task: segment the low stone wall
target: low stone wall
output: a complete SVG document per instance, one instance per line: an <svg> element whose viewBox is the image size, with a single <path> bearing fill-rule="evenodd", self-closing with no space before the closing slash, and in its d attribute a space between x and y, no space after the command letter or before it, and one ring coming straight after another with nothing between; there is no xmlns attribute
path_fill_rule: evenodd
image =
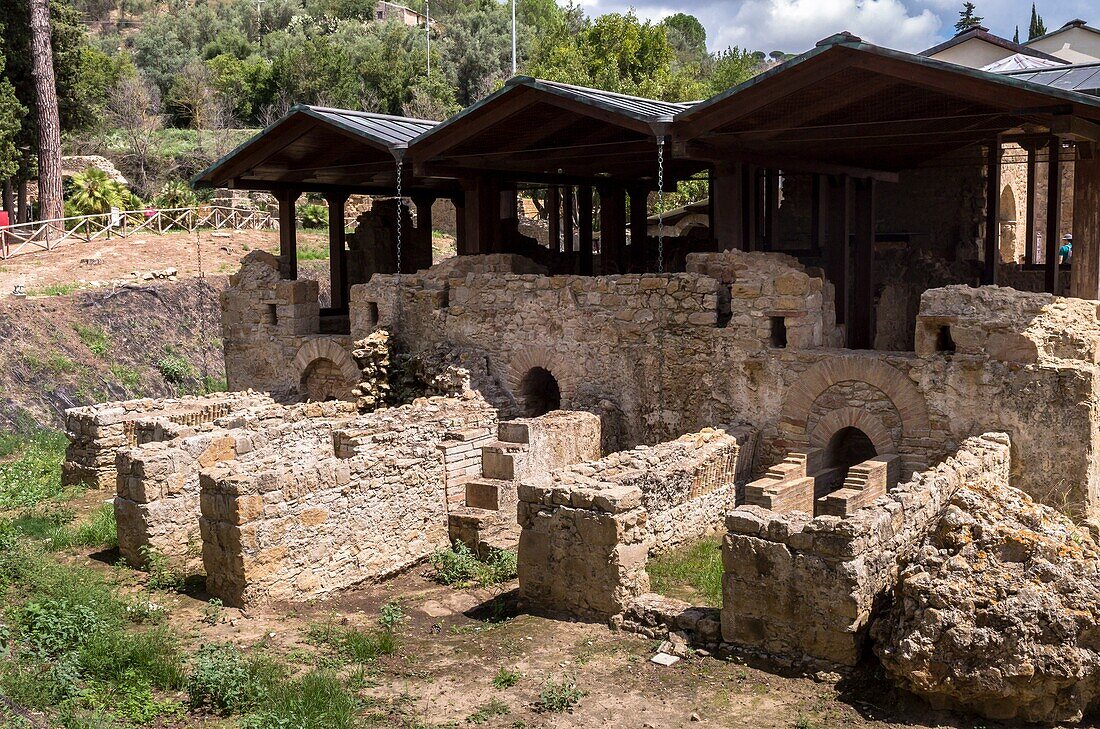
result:
<svg viewBox="0 0 1100 729"><path fill-rule="evenodd" d="M170 399L142 399L108 402L66 410L66 429L70 441L62 468L62 482L66 485L82 484L92 488L109 488L115 486L115 456L120 449L154 441L178 437L240 409L274 404L269 396L249 390Z"/></svg>
<svg viewBox="0 0 1100 729"><path fill-rule="evenodd" d="M616 453L603 459L561 469L548 476L520 483L518 514L521 530L519 553L520 596L526 604L553 612L603 620L622 612L633 598L648 591L649 581L645 568L650 553L700 536L717 527L736 501L737 475L744 472L738 462L739 440L721 430L707 429L663 444Z"/></svg>
<svg viewBox="0 0 1100 729"><path fill-rule="evenodd" d="M966 439L955 454L936 467L914 475L912 479L849 517L823 516L813 518L802 512L779 514L754 506L740 506L727 519L728 532L723 545L724 578L723 583L722 636L725 641L777 655L810 659L833 664L854 665L859 661L874 606L897 582L900 564L911 556L956 491L963 485L1003 483L1009 478L1010 444L1005 434L990 433Z"/></svg>
<svg viewBox="0 0 1100 729"><path fill-rule="evenodd" d="M182 567L198 556L199 526L199 471L221 461L239 459L249 460L257 454L281 454L291 450L311 450L333 455L332 430L356 415L351 403L327 402L289 406L263 405L217 420L205 432L180 436L170 441L158 441L120 450L116 457L117 484L114 504L120 552L127 561L136 566L144 566L143 547L169 558L170 563Z"/></svg>
<svg viewBox="0 0 1100 729"><path fill-rule="evenodd" d="M313 452L280 453L220 463L200 473L200 525L208 591L232 606L273 599L302 599L396 573L447 545L446 500L443 456L438 447L450 432L489 421L496 415L483 400L472 395L464 398L425 398L403 407L377 411L361 417L333 434L336 457Z"/></svg>

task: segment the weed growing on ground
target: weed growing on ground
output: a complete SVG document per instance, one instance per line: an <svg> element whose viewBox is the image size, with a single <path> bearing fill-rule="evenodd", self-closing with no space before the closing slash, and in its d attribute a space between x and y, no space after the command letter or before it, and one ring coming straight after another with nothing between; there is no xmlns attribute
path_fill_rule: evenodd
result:
<svg viewBox="0 0 1100 729"><path fill-rule="evenodd" d="M545 683L537 701L532 706L533 710L539 713L554 713L571 712L579 703L584 694L576 685L575 679L570 678L558 683L549 678Z"/></svg>
<svg viewBox="0 0 1100 729"><path fill-rule="evenodd" d="M658 556L646 565L646 570L651 579L654 592L671 597L696 602L701 599L708 606L722 606L722 582L723 568L721 556L721 540L716 537L708 537L696 542L682 546Z"/></svg>
<svg viewBox="0 0 1100 729"><path fill-rule="evenodd" d="M513 551L492 549L484 560L479 559L463 542L455 542L450 548L437 551L428 560L434 571L433 579L442 584L463 587L473 585L487 586L501 583L513 579L517 572L517 556Z"/></svg>
<svg viewBox="0 0 1100 729"><path fill-rule="evenodd" d="M63 433L42 429L25 434L12 434L0 435L0 459L8 458L0 463L0 509L6 509L33 506L47 499L58 499L64 492L60 477L61 464L64 459L67 440Z"/></svg>
<svg viewBox="0 0 1100 729"><path fill-rule="evenodd" d="M42 296L61 296L68 295L79 289L79 285L75 283L56 283L37 288L32 288L27 290L27 296L31 297Z"/></svg>
<svg viewBox="0 0 1100 729"><path fill-rule="evenodd" d="M187 691L191 708L205 710L224 715L244 713L261 705L276 686L286 680L286 669L271 659L262 655L246 657L231 643L203 645L196 653L191 662L191 672L187 681Z"/></svg>
<svg viewBox="0 0 1100 729"><path fill-rule="evenodd" d="M157 362L157 367L165 381L173 385L179 385L183 383L187 380L195 377L196 373L194 367L185 359L181 356L174 354L167 354Z"/></svg>
<svg viewBox="0 0 1100 729"><path fill-rule="evenodd" d="M216 597L210 599L206 605L202 608L202 621L207 624L212 625L217 625L221 620L223 612L223 601Z"/></svg>
<svg viewBox="0 0 1100 729"><path fill-rule="evenodd" d="M479 725L487 723L491 719L495 717L507 715L511 713L510 707L500 700L494 699L479 707L465 719L467 723Z"/></svg>
<svg viewBox="0 0 1100 729"><path fill-rule="evenodd" d="M139 552L145 564L144 570L149 574L146 585L149 589L174 591L182 588L184 583L184 576L170 567L168 558L148 545L140 545Z"/></svg>
<svg viewBox="0 0 1100 729"><path fill-rule="evenodd" d="M390 601L382 605L380 610L379 625L384 629L392 632L404 619L404 614L401 605L396 601Z"/></svg>
<svg viewBox="0 0 1100 729"><path fill-rule="evenodd" d="M290 727L297 729L349 729L355 725L360 702L340 681L334 673L324 670L316 670L298 679L279 683L272 687L261 709L245 717L242 722L243 729L283 729Z"/></svg>
<svg viewBox="0 0 1100 729"><path fill-rule="evenodd" d="M494 676L492 680L492 685L499 690L510 688L518 683L521 675L516 671L507 669L502 667L498 671Z"/></svg>
<svg viewBox="0 0 1100 729"><path fill-rule="evenodd" d="M81 340L91 353L100 358L110 350L110 339L106 333L102 328L94 326L85 326L78 323L74 323L73 328Z"/></svg>
<svg viewBox="0 0 1100 729"><path fill-rule="evenodd" d="M312 246L308 244L300 244L297 250L297 257L299 261L322 260L327 260L330 256L328 246Z"/></svg>
<svg viewBox="0 0 1100 729"><path fill-rule="evenodd" d="M140 383L140 373L134 368L116 364L112 364L109 368L112 377L123 387L130 392L134 392Z"/></svg>
<svg viewBox="0 0 1100 729"><path fill-rule="evenodd" d="M344 659L360 663L370 662L382 655L393 654L396 649L396 640L392 629L382 628L376 631L368 632L353 628L337 626L330 623L312 623L306 631L306 640L314 645L327 647Z"/></svg>

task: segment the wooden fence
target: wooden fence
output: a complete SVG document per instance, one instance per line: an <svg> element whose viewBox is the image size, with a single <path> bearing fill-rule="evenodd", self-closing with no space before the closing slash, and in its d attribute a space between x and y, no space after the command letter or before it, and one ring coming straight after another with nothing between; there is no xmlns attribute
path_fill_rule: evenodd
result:
<svg viewBox="0 0 1100 729"><path fill-rule="evenodd" d="M49 220L45 220L0 227L0 261L24 253L52 250L69 243L87 242L99 239L124 238L140 233L161 234L173 231L193 232L198 229L278 230L278 220L271 212L214 205L188 208L139 210L104 213Z"/></svg>

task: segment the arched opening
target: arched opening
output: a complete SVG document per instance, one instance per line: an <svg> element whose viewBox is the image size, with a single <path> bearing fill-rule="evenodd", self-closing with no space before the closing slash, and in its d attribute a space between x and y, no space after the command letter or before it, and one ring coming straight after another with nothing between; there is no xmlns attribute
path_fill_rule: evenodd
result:
<svg viewBox="0 0 1100 729"><path fill-rule="evenodd" d="M533 367L525 375L520 386L520 392L523 403L525 417L537 417L561 408L561 395L558 383L550 371L541 367Z"/></svg>
<svg viewBox="0 0 1100 729"><path fill-rule="evenodd" d="M999 243L1001 262L1010 263L1017 262L1023 251L1017 249L1018 234L1016 201L1014 192L1010 185L1005 185L1000 195L998 224L999 228Z"/></svg>
<svg viewBox="0 0 1100 729"><path fill-rule="evenodd" d="M826 448L826 461L829 468L836 468L842 470L838 477L842 480L850 467L869 459L877 455L877 451L870 438L860 429L849 425L837 431L830 439Z"/></svg>
<svg viewBox="0 0 1100 729"><path fill-rule="evenodd" d="M318 358L311 363L302 374L300 389L303 395L310 401L319 402L333 400L353 400L352 383L348 382L338 365L328 358Z"/></svg>

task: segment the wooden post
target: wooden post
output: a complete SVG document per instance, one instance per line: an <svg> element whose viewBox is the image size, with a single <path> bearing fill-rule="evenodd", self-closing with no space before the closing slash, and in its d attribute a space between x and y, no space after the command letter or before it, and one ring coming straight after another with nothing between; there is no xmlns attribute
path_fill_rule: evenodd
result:
<svg viewBox="0 0 1100 729"><path fill-rule="evenodd" d="M827 188L828 200L826 211L827 221L825 229L825 250L826 276L834 287L835 314L837 324L843 324L847 321L849 304L848 292L850 223L849 219L850 179L845 174L828 178Z"/></svg>
<svg viewBox="0 0 1100 729"><path fill-rule="evenodd" d="M436 198L432 195L425 193L415 193L411 197L417 211L417 224L412 236L412 244L410 254L407 258L406 272L413 273L431 266L433 257L432 244L432 208Z"/></svg>
<svg viewBox="0 0 1100 729"><path fill-rule="evenodd" d="M578 212L579 224L578 228L579 246L579 272L583 275L592 275L593 271L593 190L591 186L584 185L577 188L578 202Z"/></svg>
<svg viewBox="0 0 1100 729"><path fill-rule="evenodd" d="M811 179L811 213L810 246L814 255L821 255L824 233L823 197L822 188L823 182L821 174L812 174Z"/></svg>
<svg viewBox="0 0 1100 729"><path fill-rule="evenodd" d="M464 217L467 249L470 254L480 254L497 252L498 234L501 227L499 191L495 190L491 179L481 176L466 191L466 206Z"/></svg>
<svg viewBox="0 0 1100 729"><path fill-rule="evenodd" d="M330 275L330 307L334 309L345 309L349 302L348 295L349 291L345 239L345 208L349 193L341 191L329 193L325 195L328 206Z"/></svg>
<svg viewBox="0 0 1100 729"><path fill-rule="evenodd" d="M749 251L754 251L759 249L757 234L759 229L758 205L759 191L759 180L757 176L757 169L754 165L742 165L742 239L743 245L742 250Z"/></svg>
<svg viewBox="0 0 1100 729"><path fill-rule="evenodd" d="M765 173L765 208L763 217L765 222L764 241L764 250L768 251L777 250L779 242L779 194L780 186L779 171L775 169L768 169Z"/></svg>
<svg viewBox="0 0 1100 729"><path fill-rule="evenodd" d="M1093 300L1100 299L1100 150L1095 142L1077 142L1078 152L1074 167L1074 197L1073 238L1071 265L1070 296Z"/></svg>
<svg viewBox="0 0 1100 729"><path fill-rule="evenodd" d="M573 186L565 186L563 190L564 194L562 198L563 209L562 214L562 228L564 255L565 271L570 274L574 273L575 269L573 202Z"/></svg>
<svg viewBox="0 0 1100 729"><path fill-rule="evenodd" d="M598 189L600 196L601 250L601 268L603 273L622 273L622 258L625 245L625 188L618 186L600 186Z"/></svg>
<svg viewBox="0 0 1100 729"><path fill-rule="evenodd" d="M455 231L456 255L468 255L468 244L465 215L465 206L466 202L465 193L452 198L452 202L455 209Z"/></svg>
<svg viewBox="0 0 1100 729"><path fill-rule="evenodd" d="M296 190L278 190L275 195L279 207L280 277L285 280L297 280L296 214L296 202L301 193Z"/></svg>
<svg viewBox="0 0 1100 729"><path fill-rule="evenodd" d="M556 253L560 252L561 248L561 216L560 193L559 186L552 185L547 188L546 202L546 206L548 218L548 242L550 250Z"/></svg>
<svg viewBox="0 0 1100 729"><path fill-rule="evenodd" d="M498 218L495 228L495 252L512 252L518 235L517 189L514 184L502 184L498 183L493 187L497 194L498 206Z"/></svg>
<svg viewBox="0 0 1100 729"><path fill-rule="evenodd" d="M1048 184L1046 234L1045 288L1048 293L1061 295L1058 268L1058 250L1060 246L1061 174L1060 156L1061 150L1061 140L1057 137L1051 137L1048 146Z"/></svg>
<svg viewBox="0 0 1100 729"><path fill-rule="evenodd" d="M873 275L875 230L874 179L855 179L854 184L854 210L853 231L854 237L852 254L854 258L853 282L848 330L849 346L855 349L870 349L873 345Z"/></svg>
<svg viewBox="0 0 1100 729"><path fill-rule="evenodd" d="M647 266L648 228L648 190L643 186L634 186L629 189L630 204L629 215L629 224L631 236L630 254L631 260L631 271L644 272Z"/></svg>
<svg viewBox="0 0 1100 729"><path fill-rule="evenodd" d="M987 149L985 230L982 285L996 285L1000 260L999 241L999 212L1001 169L1001 157L1002 147L999 139L990 142Z"/></svg>
<svg viewBox="0 0 1100 729"><path fill-rule="evenodd" d="M715 165L710 192L710 207L713 221L712 236L716 241L719 250L746 250L743 207L743 166L735 163L719 163Z"/></svg>
<svg viewBox="0 0 1100 729"><path fill-rule="evenodd" d="M1025 147L1027 154L1026 181L1025 220L1026 237L1025 246L1025 264L1031 264L1035 263L1037 252L1037 238L1035 200L1037 172L1037 147L1033 144L1029 144Z"/></svg>

